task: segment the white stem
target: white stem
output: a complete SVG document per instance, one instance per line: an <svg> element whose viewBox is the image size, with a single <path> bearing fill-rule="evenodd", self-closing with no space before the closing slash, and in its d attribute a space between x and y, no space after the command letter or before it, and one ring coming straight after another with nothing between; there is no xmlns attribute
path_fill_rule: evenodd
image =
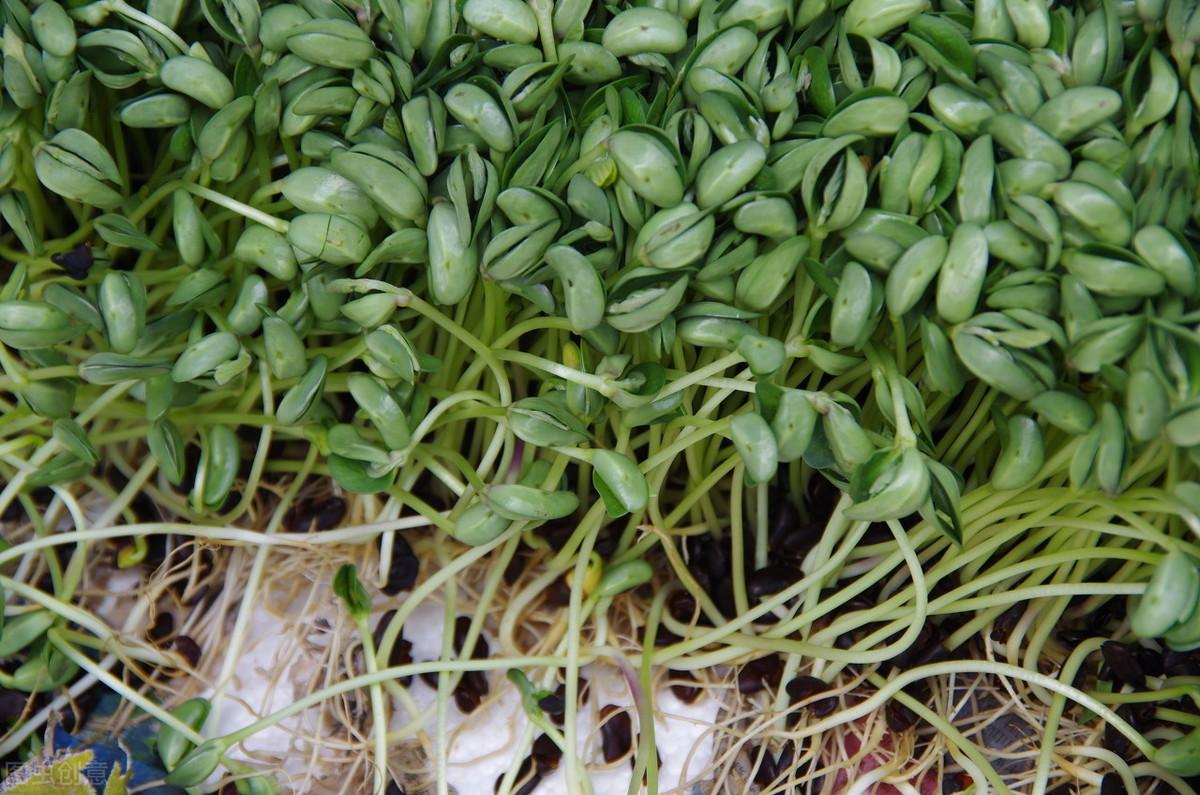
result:
<svg viewBox="0 0 1200 795"><path fill-rule="evenodd" d="M360 543L392 531L429 526L429 520L418 515L376 523L347 527L315 534L307 533L279 533L267 537L261 532L229 527L218 527L165 522L135 524L111 527L101 527L32 539L0 552L0 567L11 561L24 559L26 554L35 550L81 542L160 534L172 534L203 539L207 541L236 543L256 546L310 548L319 546ZM440 512L445 517L449 512Z"/></svg>
<svg viewBox="0 0 1200 795"><path fill-rule="evenodd" d="M201 743L204 739L199 733L154 702L131 688L81 653L63 639L57 630L51 629L47 634L48 639L66 656L81 668L85 670L108 686L112 690L128 700L163 724L171 727L182 734L194 743Z"/></svg>
<svg viewBox="0 0 1200 795"><path fill-rule="evenodd" d="M264 544L258 547L240 602L235 624L225 649L223 661L210 698L212 705L209 725L218 725L223 703L223 693L240 661L240 654L253 614L257 595L271 547ZM277 532L283 520L286 509L303 484L317 448L311 448L304 466L289 486L262 535L267 538Z"/></svg>
<svg viewBox="0 0 1200 795"><path fill-rule="evenodd" d="M287 222L270 215L220 193L198 185L188 183L183 186L190 192L266 227L280 234L286 234L289 226Z"/></svg>
<svg viewBox="0 0 1200 795"><path fill-rule="evenodd" d="M384 792L390 777L387 749L388 718L383 699L381 683L373 683L369 689L373 720L372 726L375 762L373 773L373 792L377 795ZM370 628L367 621L364 619L357 622L363 648L366 669L369 674L378 673L378 666Z"/></svg>
<svg viewBox="0 0 1200 795"><path fill-rule="evenodd" d="M1155 752L1154 746L1140 733L1111 709L1086 693L1046 675L1005 663L971 660L956 660L920 666L901 673L866 699L825 719L790 734L793 739L801 739L821 734L835 727L847 724L862 718L883 707L891 697L912 683L925 678L970 673L986 674L1017 679L1066 696L1097 715L1126 737L1146 756L1152 758Z"/></svg>

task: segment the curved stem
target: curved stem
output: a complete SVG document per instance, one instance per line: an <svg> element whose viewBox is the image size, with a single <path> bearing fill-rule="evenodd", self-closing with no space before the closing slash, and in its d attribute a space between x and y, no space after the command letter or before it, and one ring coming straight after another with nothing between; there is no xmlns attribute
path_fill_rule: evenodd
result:
<svg viewBox="0 0 1200 795"><path fill-rule="evenodd" d="M901 673L869 697L853 706L811 725L788 734L795 739L813 736L860 719L885 706L886 702L907 686L924 678L969 673L987 674L1015 679L1040 686L1047 690L1064 695L1097 715L1128 739L1146 758L1153 758L1156 749L1146 738L1112 710L1087 694L1052 677L1016 666L992 661L958 660L920 666Z"/></svg>

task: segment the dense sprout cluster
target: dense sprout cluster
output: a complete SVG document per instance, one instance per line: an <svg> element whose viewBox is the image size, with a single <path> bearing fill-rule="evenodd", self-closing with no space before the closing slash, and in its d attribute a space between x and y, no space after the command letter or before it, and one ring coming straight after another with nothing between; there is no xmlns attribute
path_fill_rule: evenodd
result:
<svg viewBox="0 0 1200 795"><path fill-rule="evenodd" d="M1195 253L1200 6L1188 0L1049 4L1043 0L666 0L618 7L579 0L379 0L4 2L0 154L3 284L0 288L0 510L49 485L63 498L98 489L115 499L105 521L146 517L128 507L140 490L161 515L213 525L247 521L262 485L290 482L270 533L307 476L329 476L346 492L379 496L384 519L410 515L507 566L520 548L538 550L552 578L573 571L567 636L556 649L574 696L587 618L652 580L658 587L650 612L678 639L658 652L647 638L644 664L694 668L774 653L828 681L849 665L876 665L912 648L935 615L955 614L932 644L953 652L1018 604L1028 654L978 671L1026 679L1052 696L1049 739L1068 695L1121 729L1164 775L1200 775L1200 738L1172 726L1158 749L1100 701L1037 669L1054 629L1134 596L1129 622L1092 625L1095 634L1182 654L1200 646L1199 486L1191 482L1200 463L1200 286ZM54 575L54 592L0 633L1 656L27 654L5 687L48 690L73 680L87 660L52 626L68 618L80 564ZM174 784L202 782L236 739L228 736L164 760ZM387 661L403 621L397 618L368 650L372 708L380 719ZM350 569L334 582L366 644L371 599ZM137 534L118 562L137 565L147 546ZM691 618L665 606L672 588L691 601ZM4 577L0 584L37 603L32 585ZM861 717L860 705L825 720L832 727ZM881 701L910 683L901 676L877 691ZM868 592L875 601L838 615L839 607ZM837 488L825 507L810 498L828 483ZM579 787L578 761L566 754L568 781ZM574 743L572 703L562 742ZM1045 786L1049 750L1035 773Z"/></svg>

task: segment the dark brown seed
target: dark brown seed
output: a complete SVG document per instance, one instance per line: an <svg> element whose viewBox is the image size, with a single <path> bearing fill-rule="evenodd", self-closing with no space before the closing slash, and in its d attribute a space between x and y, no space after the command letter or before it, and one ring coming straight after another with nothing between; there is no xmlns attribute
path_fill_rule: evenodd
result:
<svg viewBox="0 0 1200 795"><path fill-rule="evenodd" d="M895 732L901 732L909 730L916 724L918 717L911 709L897 701L893 700L888 702L885 711L885 718L889 729Z"/></svg>
<svg viewBox="0 0 1200 795"><path fill-rule="evenodd" d="M405 788L393 780L389 782L385 791L385 795L407 795Z"/></svg>
<svg viewBox="0 0 1200 795"><path fill-rule="evenodd" d="M990 635L991 639L1000 642L1005 642L1010 635L1027 608L1027 604L1023 602L1017 602L1011 606L993 621L992 628Z"/></svg>
<svg viewBox="0 0 1200 795"><path fill-rule="evenodd" d="M465 714L469 714L479 707L482 701L482 694L478 692L475 688L465 685L466 678L465 677L453 691L455 703L459 710Z"/></svg>
<svg viewBox="0 0 1200 795"><path fill-rule="evenodd" d="M94 259L90 245L86 243L81 243L69 251L51 255L51 261L63 269L72 279L79 280L86 279L93 264Z"/></svg>
<svg viewBox="0 0 1200 795"><path fill-rule="evenodd" d="M1130 646L1114 641L1105 641L1101 647L1101 652L1106 664L1118 682L1125 684L1139 690L1144 689L1146 685L1145 674L1140 664L1137 653Z"/></svg>
<svg viewBox="0 0 1200 795"><path fill-rule="evenodd" d="M783 772L788 770L793 766L795 757L795 746L793 741L786 740L776 760L776 767L778 771ZM821 779L817 777L811 785L812 787L811 792L819 792L821 787Z"/></svg>
<svg viewBox="0 0 1200 795"><path fill-rule="evenodd" d="M184 657L192 668L197 667L202 655L202 651L199 645L191 638L185 635L178 635L173 642L173 648Z"/></svg>
<svg viewBox="0 0 1200 795"><path fill-rule="evenodd" d="M395 533L393 540L392 553L387 580L382 589L386 595L395 595L406 590L410 590L416 583L419 573L419 562L407 540L399 533Z"/></svg>
<svg viewBox="0 0 1200 795"><path fill-rule="evenodd" d="M404 639L402 633L396 639L388 658L388 667L394 667L413 663L412 652L412 643ZM394 617L396 610L390 610L383 614L376 625L373 635L374 643L376 650L381 646L384 633ZM399 684L406 687L411 683L412 675L398 678Z"/></svg>
<svg viewBox="0 0 1200 795"><path fill-rule="evenodd" d="M884 664L902 670L913 666L915 661L932 645L941 641L938 626L931 621L926 621L911 646L897 654Z"/></svg>
<svg viewBox="0 0 1200 795"><path fill-rule="evenodd" d="M552 693L543 697L538 701L538 705L541 710L548 715L561 719L561 716L565 714L565 685L559 685L557 689Z"/></svg>
<svg viewBox="0 0 1200 795"><path fill-rule="evenodd" d="M1127 760L1131 759L1130 754L1132 747L1130 741L1110 724L1106 723L1104 730L1103 747L1108 750ZM1118 707L1117 713L1120 717L1128 719L1128 711Z"/></svg>
<svg viewBox="0 0 1200 795"><path fill-rule="evenodd" d="M479 671L466 671L463 675L454 691L456 702L464 713L472 712L490 691L487 675ZM486 659L490 653L486 639L481 635L477 638L472 650L464 653L465 642L471 623L471 618L467 616L460 616L456 619L454 633L454 648L458 659ZM437 673L421 673L422 679L431 687L437 688L438 677Z"/></svg>
<svg viewBox="0 0 1200 795"><path fill-rule="evenodd" d="M797 676L788 682L786 689L792 704L807 701L817 695L831 689L829 685L819 678L811 676ZM805 707L814 717L824 717L833 713L838 707L838 699L833 696L810 701ZM799 718L799 713L791 713L791 722L796 722Z"/></svg>
<svg viewBox="0 0 1200 795"><path fill-rule="evenodd" d="M681 590L673 594L668 600L668 610L673 618L680 623L689 624L696 619L697 603L694 597L686 591Z"/></svg>
<svg viewBox="0 0 1200 795"><path fill-rule="evenodd" d="M537 787L540 784L541 776L535 773L523 782L521 786L513 790L513 795L530 795Z"/></svg>
<svg viewBox="0 0 1200 795"><path fill-rule="evenodd" d="M673 694L681 701L687 704L692 704L696 702L703 693L702 688L683 685L673 685L671 688Z"/></svg>
<svg viewBox="0 0 1200 795"><path fill-rule="evenodd" d="M806 700L817 694L830 690L830 686L825 682L817 677L806 675L801 675L793 678L786 684L786 692L793 703Z"/></svg>
<svg viewBox="0 0 1200 795"><path fill-rule="evenodd" d="M464 672L459 684L457 690L467 690L476 694L481 698L489 693L490 689L489 681L485 672L481 671L468 671Z"/></svg>
<svg viewBox="0 0 1200 795"><path fill-rule="evenodd" d="M769 551L771 559L776 562L786 563L796 566L801 565L804 559L820 539L822 528L807 522L780 536L777 542L773 542Z"/></svg>
<svg viewBox="0 0 1200 795"><path fill-rule="evenodd" d="M564 608L569 605L571 589L567 583L564 576L557 579L548 586L544 592L544 605L549 608L556 609Z"/></svg>
<svg viewBox="0 0 1200 795"><path fill-rule="evenodd" d="M1158 704L1151 702L1135 704L1125 705L1127 708L1125 713L1118 709L1118 713L1127 719L1130 724L1140 732L1147 732L1159 724L1156 716Z"/></svg>
<svg viewBox="0 0 1200 795"><path fill-rule="evenodd" d="M820 718L827 717L837 710L839 703L838 699L834 697L819 699L811 703L808 708L814 717Z"/></svg>
<svg viewBox="0 0 1200 795"><path fill-rule="evenodd" d="M1125 795L1125 788L1123 783L1118 775L1114 773L1108 773L1103 776L1100 791L1102 795Z"/></svg>
<svg viewBox="0 0 1200 795"><path fill-rule="evenodd" d="M631 770L636 768L637 762L637 754L633 754L629 756L629 762ZM662 767L662 761L661 754L656 751L655 753L656 757L656 767L661 770ZM645 775L643 775L643 785L645 782Z"/></svg>
<svg viewBox="0 0 1200 795"><path fill-rule="evenodd" d="M24 712L30 696L19 691L6 688L0 688L0 723L10 723L16 721Z"/></svg>
<svg viewBox="0 0 1200 795"><path fill-rule="evenodd" d="M300 502L290 510L285 518L285 524L291 532L325 531L338 527L345 518L347 507L345 500L339 497L329 497L318 500Z"/></svg>
<svg viewBox="0 0 1200 795"><path fill-rule="evenodd" d="M610 763L620 759L632 750L633 745L631 720L628 712L615 705L607 704L600 709L602 749L605 761Z"/></svg>
<svg viewBox="0 0 1200 795"><path fill-rule="evenodd" d="M799 565L811 549L819 541L823 531L823 523L819 524L804 517L784 489L775 488L772 493L771 500L772 513L769 534L769 549L771 560Z"/></svg>
<svg viewBox="0 0 1200 795"><path fill-rule="evenodd" d="M148 638L153 642L158 643L162 643L166 641L174 631L175 623L172 613L161 611L156 614L154 621L147 631Z"/></svg>
<svg viewBox="0 0 1200 795"><path fill-rule="evenodd" d="M465 615L461 615L456 617L454 628L454 637L453 644L457 655L461 657L464 653L464 649L471 624L471 618ZM479 640L483 640L481 635Z"/></svg>
<svg viewBox="0 0 1200 795"><path fill-rule="evenodd" d="M841 492L833 483L817 472L813 472L808 481L805 492L804 504L810 521L823 528L827 523L841 496Z"/></svg>
<svg viewBox="0 0 1200 795"><path fill-rule="evenodd" d="M676 697L685 703L692 704L703 694L702 688L689 684L685 682L698 682L691 671L685 670L675 672L673 676L677 683L671 685L671 691ZM681 679L683 683L678 683Z"/></svg>
<svg viewBox="0 0 1200 795"><path fill-rule="evenodd" d="M917 666L927 665L947 660L950 656L950 651L944 644L940 636L936 641L926 646L916 658L914 664Z"/></svg>
<svg viewBox="0 0 1200 795"><path fill-rule="evenodd" d="M411 642L402 637L398 637L392 648L391 652L388 659L389 667L396 667L413 663L412 650L413 646ZM412 679L412 675L407 675L398 678L398 682L403 686L408 686Z"/></svg>
<svg viewBox="0 0 1200 795"><path fill-rule="evenodd" d="M733 588L732 579L728 578L722 578L713 594L715 604L723 616L734 616L737 612L736 604L733 593Z"/></svg>
<svg viewBox="0 0 1200 795"><path fill-rule="evenodd" d="M776 688L782 675L783 661L777 654L771 654L748 662L739 670L737 680L739 692L749 694L763 690Z"/></svg>
<svg viewBox="0 0 1200 795"><path fill-rule="evenodd" d="M562 755L562 751L549 736L543 733L539 735L532 745L531 756L540 775L544 775L557 769Z"/></svg>
<svg viewBox="0 0 1200 795"><path fill-rule="evenodd" d="M1088 616L1088 627L1097 635L1107 636L1111 635L1111 626L1124 619L1126 611L1125 606L1125 600L1114 600L1105 602Z"/></svg>
<svg viewBox="0 0 1200 795"><path fill-rule="evenodd" d="M709 534L688 537L685 541L685 556L689 570L703 590L712 593L714 585L729 579L731 569L727 545Z"/></svg>
<svg viewBox="0 0 1200 795"><path fill-rule="evenodd" d="M1164 674L1171 676L1200 676L1200 663L1191 652L1176 652L1168 649L1163 653Z"/></svg>
<svg viewBox="0 0 1200 795"><path fill-rule="evenodd" d="M475 659L486 659L489 654L489 648L486 638L481 634L476 638L474 646L469 652L465 653L464 649L471 624L471 618L467 616L458 616L455 623L454 643L457 654L461 659L466 653L466 658Z"/></svg>
<svg viewBox="0 0 1200 795"><path fill-rule="evenodd" d="M511 791L516 795L530 795L541 781L541 775L535 770L533 760L529 757L525 757L519 769L515 781L518 786ZM503 772L497 778L494 785L494 792L499 792L501 784L504 778Z"/></svg>
<svg viewBox="0 0 1200 795"><path fill-rule="evenodd" d="M771 485L769 489L769 539L773 545L802 523L803 519L800 511L796 505L791 499L788 489L777 485Z"/></svg>
<svg viewBox="0 0 1200 795"><path fill-rule="evenodd" d="M761 754L761 759L754 775L754 782L760 786L766 787L778 777L778 770L774 756L769 749L763 748ZM752 762L759 757L759 749L755 748L750 751L750 757Z"/></svg>
<svg viewBox="0 0 1200 795"><path fill-rule="evenodd" d="M396 642L391 647L391 652L388 656L388 664L390 668L395 668L399 665L407 665L413 662L413 641L405 640L402 635L401 638L396 638ZM403 676L401 680L402 685L406 685L413 676Z"/></svg>
<svg viewBox="0 0 1200 795"><path fill-rule="evenodd" d="M1152 677L1161 677L1165 673L1163 652L1146 646L1138 645L1136 649L1137 660L1145 674Z"/></svg>
<svg viewBox="0 0 1200 795"><path fill-rule="evenodd" d="M387 628L395 616L396 610L393 609L386 612L379 618L372 635L375 647L377 648L382 644L383 636Z"/></svg>
<svg viewBox="0 0 1200 795"><path fill-rule="evenodd" d="M855 597L845 603L839 610L839 614L846 614L871 610L876 606L876 602L864 594ZM835 589L828 589L822 592L821 598L823 599L836 593Z"/></svg>
<svg viewBox="0 0 1200 795"><path fill-rule="evenodd" d="M518 582L528 566L528 559L523 550L519 550L509 561L505 568L504 577L505 583L510 586L514 585Z"/></svg>
<svg viewBox="0 0 1200 795"><path fill-rule="evenodd" d="M772 564L752 572L747 581L747 593L753 602L757 602L768 596L775 594L788 588L803 576L799 569L787 564Z"/></svg>

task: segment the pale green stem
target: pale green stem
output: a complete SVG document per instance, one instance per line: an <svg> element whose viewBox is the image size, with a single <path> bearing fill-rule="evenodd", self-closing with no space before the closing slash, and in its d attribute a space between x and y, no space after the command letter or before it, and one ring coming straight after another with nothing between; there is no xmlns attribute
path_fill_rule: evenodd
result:
<svg viewBox="0 0 1200 795"><path fill-rule="evenodd" d="M128 647L136 650L138 657L160 664L171 664L175 661L141 641L121 641L107 624L86 611L47 594L39 589L22 582L0 575L0 585L7 591L38 604L66 620L75 623L105 641L106 645L121 649Z"/></svg>
<svg viewBox="0 0 1200 795"><path fill-rule="evenodd" d="M1005 663L971 660L957 660L920 666L901 673L866 699L831 716L787 735L797 740L821 734L839 726L854 722L884 707L887 701L910 684L925 678L975 673L1017 679L1063 695L1096 714L1128 739L1141 752L1149 758L1154 758L1155 748L1146 738L1112 710L1091 696L1050 676Z"/></svg>
<svg viewBox="0 0 1200 795"><path fill-rule="evenodd" d="M372 729L375 763L373 769L373 790L376 795L384 791L390 778L387 748L388 714L384 704L381 683L376 682L369 686L369 690L373 720ZM356 620L360 636L367 673L374 674L379 671L372 635L367 621L364 617Z"/></svg>
<svg viewBox="0 0 1200 795"><path fill-rule="evenodd" d="M617 393L617 389L610 379L575 369L539 356L515 351L501 350L495 352L496 357L504 361L509 361L529 369L544 372L592 389L607 397L612 397Z"/></svg>
<svg viewBox="0 0 1200 795"><path fill-rule="evenodd" d="M1010 790L985 756L979 751L978 747L967 738L951 723L928 706L903 691L895 693L896 700L907 707L935 728L952 748L952 755L955 749L965 756L977 770L968 771L972 776L973 782L980 791L986 792L987 783L991 783L1003 795L1009 795ZM871 673L867 678L875 687L883 687L887 681L878 673Z"/></svg>
<svg viewBox="0 0 1200 795"><path fill-rule="evenodd" d="M28 467L19 470L0 493L0 513L4 512L24 486L26 479L61 448L58 441L52 437L29 459ZM133 381L127 381L112 386L85 407L76 418L77 423L85 426L107 406L135 385Z"/></svg>
<svg viewBox="0 0 1200 795"><path fill-rule="evenodd" d="M195 184L185 183L184 187L190 192L270 229L280 234L287 234L289 223L216 191Z"/></svg>
<svg viewBox="0 0 1200 795"><path fill-rule="evenodd" d="M271 549L269 545L258 546L242 596L234 626L227 640L222 665L215 681L211 697L212 711L210 718L213 725L218 725L223 705L223 694L241 660L241 648L245 641L254 612L257 594ZM275 533L281 524L290 504L303 485L308 471L316 460L317 448L311 445L299 474L292 480L275 510L263 534L268 537Z"/></svg>
<svg viewBox="0 0 1200 795"><path fill-rule="evenodd" d="M1059 722L1066 702L1066 696L1061 693L1055 693L1043 729L1042 744L1039 753L1032 791L1033 795L1045 795ZM1084 641L1073 650L1059 672L1059 677L1064 683L1072 681L1088 655L1100 648L1103 642L1103 638L1093 638Z"/></svg>
<svg viewBox="0 0 1200 795"><path fill-rule="evenodd" d="M144 523L76 531L32 539L0 552L0 565L23 558L29 551L84 542L142 536L156 533L181 535L213 542L227 542L258 546L307 548L364 542L391 531L429 526L429 520L420 516L409 516L385 522L341 528L316 534L306 533L278 533L269 537L258 531L175 523Z"/></svg>
<svg viewBox="0 0 1200 795"><path fill-rule="evenodd" d="M434 660L391 667L343 680L308 694L294 702L236 731L219 738L228 745L232 745L276 724L338 695L375 684L424 673L439 673L443 671L504 670L513 667L561 666L565 661L561 656L539 656L492 658L481 660Z"/></svg>
<svg viewBox="0 0 1200 795"><path fill-rule="evenodd" d="M47 632L48 638L64 655L81 668L105 684L109 688L129 701L164 725L169 726L180 733L194 743L203 742L203 738L193 729L157 704L130 687L73 647L58 630L52 629Z"/></svg>

